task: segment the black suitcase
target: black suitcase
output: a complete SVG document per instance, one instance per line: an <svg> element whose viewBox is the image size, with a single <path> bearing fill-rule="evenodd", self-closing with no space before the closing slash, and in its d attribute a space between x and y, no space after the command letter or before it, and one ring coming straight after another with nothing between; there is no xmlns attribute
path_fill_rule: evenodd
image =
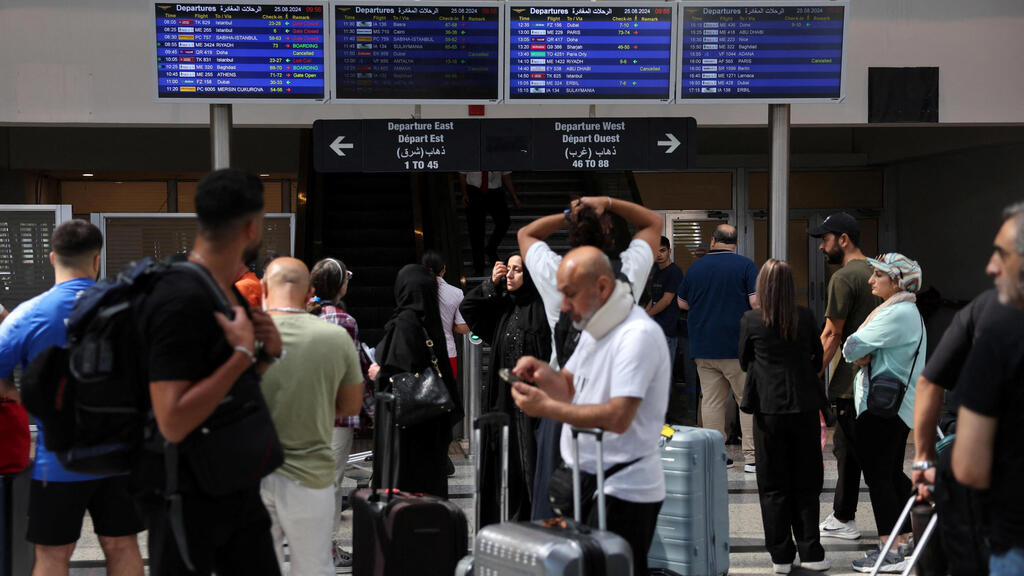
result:
<svg viewBox="0 0 1024 576"><path fill-rule="evenodd" d="M466 555L468 548L467 518L459 507L443 498L422 494L411 494L389 488L357 490L352 501L353 517L353 576L402 576L414 574L424 576L452 576L459 560ZM381 486L393 486L390 457L394 440L394 429L388 417L387 428L377 427L380 431L388 430ZM393 406L393 396L389 394L378 394L377 414L384 414L384 405Z"/></svg>

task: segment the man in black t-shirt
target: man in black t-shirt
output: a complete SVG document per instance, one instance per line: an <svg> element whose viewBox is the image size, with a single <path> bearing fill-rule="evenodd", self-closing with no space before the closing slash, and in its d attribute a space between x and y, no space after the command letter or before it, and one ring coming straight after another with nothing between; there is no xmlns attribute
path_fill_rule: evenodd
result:
<svg viewBox="0 0 1024 576"><path fill-rule="evenodd" d="M146 300L142 314L142 329L148 349L149 391L157 428L165 440L162 456L150 457L157 488L141 498L149 533L150 570L152 575L202 574L279 575L270 529L271 522L261 500L259 474L239 480L217 466L217 455L227 451L221 461L234 461L238 454L252 452L238 440L217 452L217 436L265 406L259 387L260 374L281 352L281 341L271 318L262 311L250 311L234 285L235 270L258 254L264 219L262 182L254 176L233 170L220 170L207 175L198 185L195 202L200 227L188 259L205 271L173 269L160 280ZM233 318L228 320L210 286L197 273L209 274L233 308ZM164 493L180 493L181 512L174 512L173 500ZM164 466L176 451L178 474ZM177 491L163 483L165 476L178 484ZM256 355L256 341L263 342L262 355ZM194 565L194 572L187 569L186 555ZM186 542L187 552L178 547L182 539Z"/></svg>
<svg viewBox="0 0 1024 576"><path fill-rule="evenodd" d="M957 480L967 486L988 491L991 504L990 560L989 571L994 576L1021 574L1024 569L1024 499L1020 498L1018 484L1024 476L1024 358L1024 324L1017 315L1001 315L975 340L957 384L961 402L952 459L953 472ZM1024 203L1019 203L1004 211L1004 222L997 235L986 271L993 278L1000 304L1024 310L1024 279L1021 262L1024 257Z"/></svg>
<svg viewBox="0 0 1024 576"><path fill-rule="evenodd" d="M1024 311L999 304L997 290L991 289L979 295L956 314L933 353L929 355L928 362L917 382L914 419L915 453L912 478L922 498L934 498L938 512L942 546L946 553L948 572L954 576L966 576L986 572L988 562L988 548L986 538L989 529L987 497L984 493L962 486L953 477L948 449L940 455L936 453L937 426L947 434L954 433L956 411L959 406L957 383L974 342L1006 315L1024 324ZM936 486L934 494L930 493L927 484Z"/></svg>
<svg viewBox="0 0 1024 576"><path fill-rule="evenodd" d="M646 305L645 310L659 325L665 334L669 352L670 366L674 366L677 349L678 331L678 322L681 311L674 301L676 293L684 277L682 270L671 260L671 242L667 237L661 236L660 245L655 257L655 266L650 287L650 302Z"/></svg>

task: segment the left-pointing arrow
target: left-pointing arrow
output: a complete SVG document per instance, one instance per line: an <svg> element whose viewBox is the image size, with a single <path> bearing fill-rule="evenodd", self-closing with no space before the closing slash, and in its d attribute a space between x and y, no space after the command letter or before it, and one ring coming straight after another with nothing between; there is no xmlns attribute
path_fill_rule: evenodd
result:
<svg viewBox="0 0 1024 576"><path fill-rule="evenodd" d="M355 144L349 143L345 143L341 142L345 139L345 136L338 136L329 146L330 149L335 152L338 156L343 157L347 155L343 151L343 149L353 149Z"/></svg>

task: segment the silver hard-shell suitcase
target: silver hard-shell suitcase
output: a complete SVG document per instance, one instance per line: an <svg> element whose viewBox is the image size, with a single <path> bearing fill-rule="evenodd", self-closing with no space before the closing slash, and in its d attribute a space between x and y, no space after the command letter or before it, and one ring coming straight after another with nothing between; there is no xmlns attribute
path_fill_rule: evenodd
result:
<svg viewBox="0 0 1024 576"><path fill-rule="evenodd" d="M576 452L574 475L575 517L573 521L563 519L513 523L507 522L507 500L506 489L508 443L507 438L508 417L502 414L483 415L475 424L475 445L480 446L480 424L503 421L503 480L502 523L487 526L479 530L474 540L473 557L465 559L456 571L456 575L519 576L631 576L633 572L633 557L629 544L621 537L606 530L602 442L603 430L572 427L574 445ZM578 451L578 437L580 433L595 435L597 442L597 484L599 529L595 530L583 524L580 517Z"/></svg>
<svg viewBox="0 0 1024 576"><path fill-rule="evenodd" d="M659 513L656 530L648 556L649 568L663 568L681 576L708 576L726 574L729 568L728 482L726 472L726 455L723 435L714 430L681 426L673 427L666 426L661 440L662 466L665 475L666 497Z"/></svg>

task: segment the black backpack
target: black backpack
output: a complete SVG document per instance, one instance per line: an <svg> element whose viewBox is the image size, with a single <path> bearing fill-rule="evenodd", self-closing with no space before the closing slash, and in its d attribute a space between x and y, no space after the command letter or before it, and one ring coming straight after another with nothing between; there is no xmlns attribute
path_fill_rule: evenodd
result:
<svg viewBox="0 0 1024 576"><path fill-rule="evenodd" d="M145 258L127 266L115 276L104 279L81 293L75 302L67 322L67 347L51 347L42 352L26 367L21 392L25 408L42 423L44 444L67 470L96 475L131 473L135 458L142 444L150 411L146 349L140 324L142 305L154 286L171 268L187 270L204 281L224 309L231 309L222 293L207 273L191 262Z"/></svg>

